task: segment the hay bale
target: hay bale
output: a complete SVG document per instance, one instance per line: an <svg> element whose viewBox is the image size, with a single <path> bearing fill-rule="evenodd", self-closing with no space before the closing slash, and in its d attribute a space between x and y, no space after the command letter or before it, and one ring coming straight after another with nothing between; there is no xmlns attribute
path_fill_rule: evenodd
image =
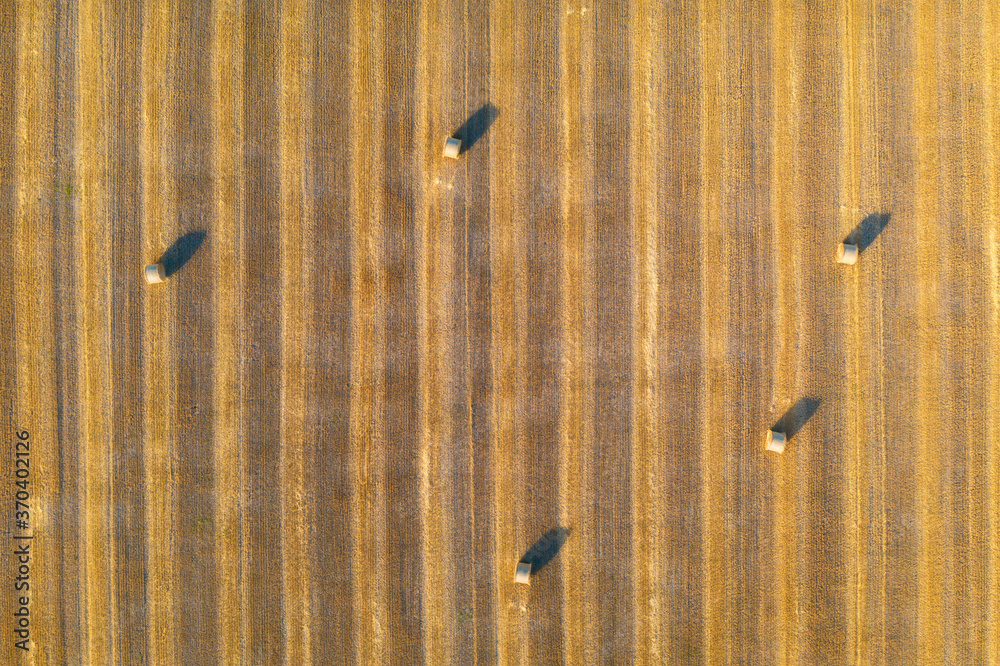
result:
<svg viewBox="0 0 1000 666"><path fill-rule="evenodd" d="M530 584L531 564L526 562L518 562L516 567L515 576L515 583Z"/></svg>
<svg viewBox="0 0 1000 666"><path fill-rule="evenodd" d="M784 433L769 430L766 439L766 446L767 450L779 453L783 453L786 441L786 437Z"/></svg>
<svg viewBox="0 0 1000 666"><path fill-rule="evenodd" d="M858 256L858 249L856 245L841 243L838 246L836 256L838 263L853 265L855 263Z"/></svg>
<svg viewBox="0 0 1000 666"><path fill-rule="evenodd" d="M449 136L446 140L444 151L444 156L449 158L456 159L458 158L461 148L461 140Z"/></svg>
<svg viewBox="0 0 1000 666"><path fill-rule="evenodd" d="M145 268L144 273L146 281L151 284L160 283L165 282L165 275L163 265L158 263L147 265Z"/></svg>

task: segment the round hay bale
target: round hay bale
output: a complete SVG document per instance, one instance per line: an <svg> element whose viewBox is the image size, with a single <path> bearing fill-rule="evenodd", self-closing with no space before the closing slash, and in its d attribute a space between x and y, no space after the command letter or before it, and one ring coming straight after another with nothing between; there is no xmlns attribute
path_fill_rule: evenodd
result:
<svg viewBox="0 0 1000 666"><path fill-rule="evenodd" d="M855 263L858 256L858 249L856 245L841 243L838 246L836 256L838 263L853 265Z"/></svg>
<svg viewBox="0 0 1000 666"><path fill-rule="evenodd" d="M516 567L515 576L515 583L530 584L530 580L531 564L526 562L518 562Z"/></svg>
<svg viewBox="0 0 1000 666"><path fill-rule="evenodd" d="M461 148L461 140L452 137L446 139L444 151L444 156L449 158L456 159L458 158Z"/></svg>
<svg viewBox="0 0 1000 666"><path fill-rule="evenodd" d="M161 263L147 265L145 268L144 273L146 281L151 284L160 283L165 282L165 276L164 269Z"/></svg>
<svg viewBox="0 0 1000 666"><path fill-rule="evenodd" d="M786 437L784 433L769 430L766 439L766 446L767 450L779 453L783 453L786 441Z"/></svg>

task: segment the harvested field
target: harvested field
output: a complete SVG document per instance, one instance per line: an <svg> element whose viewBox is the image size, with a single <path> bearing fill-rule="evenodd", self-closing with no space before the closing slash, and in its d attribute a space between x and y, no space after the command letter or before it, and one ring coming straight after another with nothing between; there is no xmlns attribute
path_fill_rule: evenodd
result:
<svg viewBox="0 0 1000 666"><path fill-rule="evenodd" d="M0 662L48 664L541 664L1000 664L1000 1L802 2L551 0L313 2L4 0L0 14L0 393L4 415L0 579ZM30 594L29 652L16 647L21 594ZM166 283L146 284L142 267L164 257ZM30 544L28 591L15 590L24 544ZM764 450L768 428L787 433L784 454ZM835 263L839 242L859 245L856 265ZM27 487L30 519L15 523L17 493ZM465 141L457 162L441 154L453 132ZM534 564L530 586L513 582L520 558Z"/></svg>

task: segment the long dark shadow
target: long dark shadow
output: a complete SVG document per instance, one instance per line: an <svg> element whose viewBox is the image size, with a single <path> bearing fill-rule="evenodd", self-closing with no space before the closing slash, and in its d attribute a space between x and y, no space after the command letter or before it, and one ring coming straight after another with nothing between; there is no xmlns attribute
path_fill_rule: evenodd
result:
<svg viewBox="0 0 1000 666"><path fill-rule="evenodd" d="M488 101L467 120L453 133L452 137L461 140L460 154L469 150L486 132L499 114L499 109Z"/></svg>
<svg viewBox="0 0 1000 666"><path fill-rule="evenodd" d="M559 551L571 532L571 528L558 527L548 531L531 546L520 561L532 564L531 573L534 574L547 564Z"/></svg>
<svg viewBox="0 0 1000 666"><path fill-rule="evenodd" d="M844 244L856 245L859 252L863 252L867 247L871 245L878 236L888 224L891 214L887 213L877 213L866 216L863 221L856 226L844 240Z"/></svg>
<svg viewBox="0 0 1000 666"><path fill-rule="evenodd" d="M822 400L818 398L805 397L800 399L790 408L784 414L770 430L777 432L782 432L786 435L786 440L791 440L813 415L821 404Z"/></svg>
<svg viewBox="0 0 1000 666"><path fill-rule="evenodd" d="M175 273L191 259L204 241L206 234L203 230L186 233L173 243L162 256L158 263L163 264L165 276L170 276Z"/></svg>

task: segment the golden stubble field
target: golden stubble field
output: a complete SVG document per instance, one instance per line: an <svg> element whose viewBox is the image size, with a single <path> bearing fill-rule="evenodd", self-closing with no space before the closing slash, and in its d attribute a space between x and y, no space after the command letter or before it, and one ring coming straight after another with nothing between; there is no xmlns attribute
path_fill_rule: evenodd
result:
<svg viewBox="0 0 1000 666"><path fill-rule="evenodd" d="M0 368L3 420L0 531L0 662L48 664L294 663L987 664L1000 662L1000 224L1000 2L948 2L506 1L238 2L4 0L0 9ZM854 267L834 263L834 246L853 233L866 246ZM175 271L163 285L146 285L140 270L166 253ZM512 582L516 561L543 553L546 563L525 587ZM764 451L764 434L778 421L793 435L783 455ZM444 138L455 131L476 140L455 162L441 157Z"/></svg>

